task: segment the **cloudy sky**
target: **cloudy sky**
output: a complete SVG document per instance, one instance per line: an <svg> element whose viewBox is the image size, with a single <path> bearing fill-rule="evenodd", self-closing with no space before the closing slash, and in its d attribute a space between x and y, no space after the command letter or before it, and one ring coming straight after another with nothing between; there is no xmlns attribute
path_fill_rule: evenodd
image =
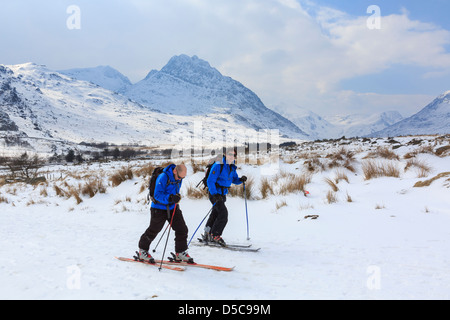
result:
<svg viewBox="0 0 450 320"><path fill-rule="evenodd" d="M0 0L1 17L0 22L0 64L17 64L32 61L55 70L103 65L111 65L134 82L142 80L151 69L161 69L173 55L183 54L194 55L206 60L223 74L236 79L255 92L268 107L295 113L303 108L323 116L336 114L367 113L396 110L406 116L417 112L438 95L450 89L450 1L444 0L165 0ZM71 9L72 4L79 8L79 14Z"/></svg>

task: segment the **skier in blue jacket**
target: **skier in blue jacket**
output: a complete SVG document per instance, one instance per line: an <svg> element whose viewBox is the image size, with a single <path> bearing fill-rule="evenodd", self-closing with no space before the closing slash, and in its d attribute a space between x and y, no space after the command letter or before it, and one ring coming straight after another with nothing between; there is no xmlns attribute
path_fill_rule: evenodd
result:
<svg viewBox="0 0 450 320"><path fill-rule="evenodd" d="M225 205L228 190L232 184L240 185L247 180L246 176L239 177L236 171L235 158L236 160L236 149L227 150L227 151L221 160L214 163L211 168L207 181L207 185L209 192L209 198L213 206L211 214L206 224L203 236L203 240L207 242L214 242L226 247L225 242L221 236L228 221L228 211Z"/></svg>
<svg viewBox="0 0 450 320"><path fill-rule="evenodd" d="M182 181L186 176L187 170L184 164L179 165L171 164L165 168L161 174L157 178L151 206L151 216L150 225L142 235L139 242L139 259L152 263L154 263L154 260L148 251L151 243L162 229L166 221L172 222L172 228L175 232L175 259L181 261L193 263L193 260L187 252L188 247L187 243L188 229L184 220L179 204L181 197L180 192Z"/></svg>

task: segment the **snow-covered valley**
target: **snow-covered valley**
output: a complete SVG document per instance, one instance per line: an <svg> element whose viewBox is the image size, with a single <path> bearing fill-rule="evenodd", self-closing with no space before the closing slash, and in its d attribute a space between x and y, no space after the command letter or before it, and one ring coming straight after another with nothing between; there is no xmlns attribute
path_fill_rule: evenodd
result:
<svg viewBox="0 0 450 320"><path fill-rule="evenodd" d="M0 267L0 299L273 299L450 299L450 275L447 268L450 263L450 197L449 136L424 137L402 137L391 139L362 139L309 142L282 150L276 170L268 176L266 168L275 164L261 160L259 165L238 162L238 173L250 177L248 206L250 241L246 240L246 221L244 199L238 195L228 198L229 222L222 237L230 243L249 243L262 249L256 253L236 252L190 245L189 253L199 263L236 267L232 272L221 272L189 267L180 272L115 260L115 256L132 257L140 236L148 226L149 216L145 187L149 176L149 164L158 165L158 161L142 160L45 167L40 172L48 180L36 186L0 180ZM207 198L197 199L192 193L203 175L202 166L185 159L189 173L183 184L181 208L191 236L210 208ZM113 176L128 169L132 171L119 185ZM379 169L394 169L393 174L370 172L370 164ZM162 254L162 244L154 255L158 260ZM173 240L169 240L167 252L173 251ZM195 238L203 231L201 226Z"/></svg>

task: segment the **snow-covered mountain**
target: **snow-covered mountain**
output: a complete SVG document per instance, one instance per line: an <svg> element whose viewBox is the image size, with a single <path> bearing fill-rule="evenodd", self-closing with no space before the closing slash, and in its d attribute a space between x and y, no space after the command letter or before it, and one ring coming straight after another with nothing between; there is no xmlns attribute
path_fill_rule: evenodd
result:
<svg viewBox="0 0 450 320"><path fill-rule="evenodd" d="M172 116L161 117L159 112L150 110L122 96L88 82L76 80L33 63L28 63L12 66L0 66L0 86L1 126L4 131L16 131L27 137L57 139L75 142L88 141L122 143L141 142L159 138L162 132L171 126L177 119Z"/></svg>
<svg viewBox="0 0 450 320"><path fill-rule="evenodd" d="M97 66L99 67L87 68L78 68L58 71L58 72L78 80L82 80L89 81L102 87L109 90L120 93L124 91L132 85L129 79L121 73L115 69L109 66Z"/></svg>
<svg viewBox="0 0 450 320"><path fill-rule="evenodd" d="M431 134L446 134L450 133L450 91L447 91L438 97L420 111L417 113L382 130L369 135L375 137L397 136L404 135Z"/></svg>
<svg viewBox="0 0 450 320"><path fill-rule="evenodd" d="M264 129L279 129L281 134L294 138L307 138L306 134L290 121L265 106L256 94L237 81L229 77L224 76L207 62L195 56L180 55L172 57L168 63L160 71L154 70L150 71L144 79L127 89L123 94L133 100L150 107L161 111L184 116L206 116L213 119L222 120L227 123L232 122L257 130Z"/></svg>
<svg viewBox="0 0 450 320"><path fill-rule="evenodd" d="M321 139L338 138L343 136L348 137L365 136L385 128L403 119L400 113L396 111L390 111L372 114L362 114L340 115L327 116L323 117L309 110L300 107L288 108L293 111L289 113L282 111L287 106L282 107L278 106L273 108L284 116L288 118L302 130L308 134L313 139Z"/></svg>
<svg viewBox="0 0 450 320"><path fill-rule="evenodd" d="M317 114L311 111L297 106L289 108L292 112L286 112L285 105L284 107L278 106L274 106L274 110L278 112L285 117L289 119L303 131L307 133L312 140L328 138L334 138L339 136L341 130L334 125L329 122L325 119Z"/></svg>
<svg viewBox="0 0 450 320"><path fill-rule="evenodd" d="M247 129L254 128L280 129L281 133L291 138L306 137L297 127L276 113L267 109L251 91L242 86L235 95L248 95L249 99L243 99L241 104L230 102L228 112L222 110L216 111L205 103L201 104L205 108L209 107L210 113L206 114L197 113L185 115L180 108L180 114L171 114L160 112L165 109L159 105L159 110L140 104L123 95L104 88L100 85L115 83L105 81L104 70L108 75L112 70L108 68L98 68L94 70L74 72L69 76L50 70L47 67L31 63L9 66L0 65L0 132L3 136L12 134L16 136L57 141L67 141L72 143L89 142L106 142L118 144L134 143L155 146L181 145L185 147L192 147L190 139L195 132L196 124L201 123L200 139L207 144L224 141L223 130L233 133L236 140L245 142L249 141ZM222 91L225 97L221 102L234 94L224 87ZM124 80L115 71L111 79ZM171 93L175 95L179 88L173 87ZM88 81L75 79L82 75ZM220 83L216 83L216 90L220 91ZM92 81L91 76L96 79L96 84ZM187 93L184 98L188 99Z"/></svg>
<svg viewBox="0 0 450 320"><path fill-rule="evenodd" d="M352 137L359 136L359 137L368 135L375 132L379 131L392 125L403 119L403 117L398 111L389 111L385 112L371 114L357 114L328 116L324 118L338 129L337 135L340 136Z"/></svg>

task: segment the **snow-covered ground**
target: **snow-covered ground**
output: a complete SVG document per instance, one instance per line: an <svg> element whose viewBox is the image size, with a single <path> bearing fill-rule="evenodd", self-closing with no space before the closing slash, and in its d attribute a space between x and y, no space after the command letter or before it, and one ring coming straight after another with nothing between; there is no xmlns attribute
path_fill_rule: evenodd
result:
<svg viewBox="0 0 450 320"><path fill-rule="evenodd" d="M408 161L402 157L408 152L419 149L418 145L406 145L412 138L395 138L404 145L395 150L400 160L388 160L400 168L400 178L382 177L365 180L361 167L370 148L374 149L383 139L372 144L356 141L344 147L355 151L354 172L341 168L349 180L339 180L336 203L329 203L326 198L331 186L323 178L335 178L336 168L315 172L306 186L307 196L300 192L281 195L277 193L277 185L273 185L276 194L263 199L259 191L264 165L239 165L238 172L254 178L253 198L248 203L251 244L262 249L257 253L234 252L220 249L191 246L188 253L199 263L236 267L231 273L188 267L183 273L144 265L117 261L114 256L132 257L140 237L149 224L149 209L145 201L146 191L139 193L145 178L136 175L115 188L108 184L106 192L93 197L81 196L82 202L78 204L75 198L57 197L54 184L66 190L84 181L89 173L103 177L106 186L110 174L128 163L95 164L65 167L53 167L48 175L48 184L35 187L21 184L3 185L0 189L0 299L274 299L450 299L450 175L444 176L425 187L413 187L416 182L430 179L440 173L450 171L449 158L421 152L414 157L431 168L426 177L418 178L418 171L413 168L403 171ZM247 243L245 206L243 198L230 197L227 202L230 221L222 237L230 243ZM309 145L282 155L279 172L298 174L305 173L304 158L294 158L302 152L319 152L323 161L327 160L326 155L339 146L332 143ZM207 199L192 199L184 196L181 206L189 231L189 238L211 207ZM193 173L189 165L189 175L184 183L183 196L190 183L195 184L202 178L203 172ZM435 149L450 142L448 138L436 143L432 136L427 143ZM160 259L163 247L162 241L154 256ZM142 167L143 162L129 162L132 168ZM173 251L173 240L169 240L167 252ZM266 176L269 181L282 183L273 176ZM318 215L318 219L304 218L309 215Z"/></svg>

